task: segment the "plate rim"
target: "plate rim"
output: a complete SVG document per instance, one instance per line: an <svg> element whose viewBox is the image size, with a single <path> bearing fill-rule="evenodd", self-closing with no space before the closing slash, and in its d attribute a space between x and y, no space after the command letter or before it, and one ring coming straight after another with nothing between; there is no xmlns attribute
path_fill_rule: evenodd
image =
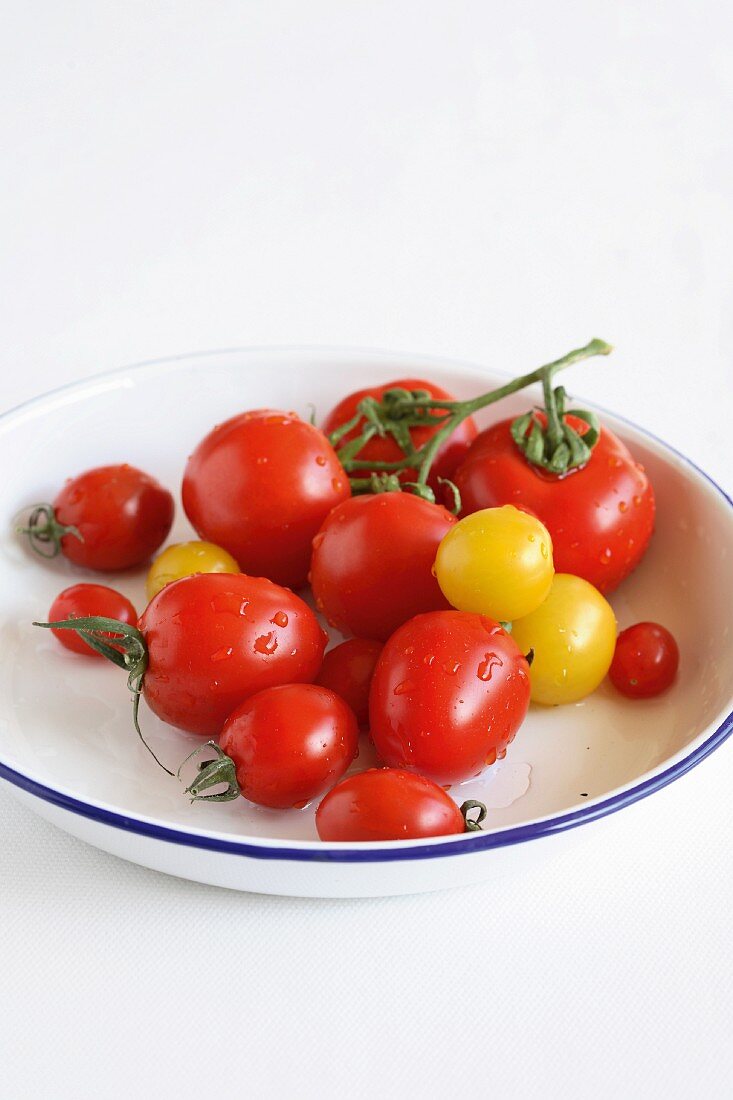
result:
<svg viewBox="0 0 733 1100"><path fill-rule="evenodd" d="M560 833L606 816L648 796L686 774L720 746L733 732L733 713L732 709L712 733L669 767L607 797L560 814L490 832L431 840L387 842L386 848L378 842L355 846L344 844L328 846L319 841L301 841L294 847L267 839L234 840L206 832L197 833L126 814L84 800L32 778L0 759L0 777L15 787L71 813L126 832L182 846L259 859L306 862L375 863L447 857L510 846ZM414 363L416 359L448 371L463 367L480 376L488 369L472 361L355 346L321 345L265 345L236 347L193 352L147 360L111 369L55 387L0 413L0 426L61 394L80 391L116 377L202 358L242 354L321 354L388 358ZM660 446L700 476L732 510L733 501L726 491L690 458L647 429L593 401L594 406ZM492 369L491 374L505 374Z"/></svg>

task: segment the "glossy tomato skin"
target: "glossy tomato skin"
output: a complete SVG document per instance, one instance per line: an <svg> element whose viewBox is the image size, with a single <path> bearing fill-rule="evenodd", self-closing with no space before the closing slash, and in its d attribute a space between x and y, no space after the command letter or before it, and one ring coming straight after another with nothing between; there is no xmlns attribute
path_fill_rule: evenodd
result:
<svg viewBox="0 0 733 1100"><path fill-rule="evenodd" d="M123 464L94 468L68 480L52 504L56 518L61 525L77 527L84 541L67 534L61 540L62 553L74 564L97 571L113 571L131 568L148 560L161 545L170 531L174 514L173 496L152 477L133 466Z"/></svg>
<svg viewBox="0 0 733 1100"><path fill-rule="evenodd" d="M321 802L316 813L316 827L321 840L333 842L385 841L457 834L465 831L464 819L458 807L442 787L425 777L404 770L391 768L375 768L351 776L338 783Z"/></svg>
<svg viewBox="0 0 733 1100"><path fill-rule="evenodd" d="M379 641L354 637L342 643L326 653L316 682L339 695L351 708L355 714L359 725L363 728L368 725L369 693L374 670L383 647Z"/></svg>
<svg viewBox="0 0 733 1100"><path fill-rule="evenodd" d="M225 723L220 740L221 748L234 760L241 793L248 800L263 806L282 809L302 806L332 787L341 777L358 753L358 729L355 716L346 703L332 691L314 684L288 684L266 689L252 696L237 708Z"/></svg>
<svg viewBox="0 0 733 1100"><path fill-rule="evenodd" d="M317 605L331 624L347 634L362 638L385 640L403 623L416 614L449 607L432 571L439 542L456 521L446 509L405 492L388 493L354 497L333 509L314 541L310 578Z"/></svg>
<svg viewBox="0 0 733 1100"><path fill-rule="evenodd" d="M124 595L109 587L97 584L82 583L65 588L54 600L49 611L48 622L56 622L72 618L99 616L116 619L131 625L137 625L137 612L132 604ZM51 630L54 635L65 648L78 654L94 658L103 659L101 654L92 649L75 630Z"/></svg>
<svg viewBox="0 0 733 1100"><path fill-rule="evenodd" d="M640 622L622 631L617 638L615 651L609 671L609 677L615 688L624 695L633 699L651 698L667 690L676 678L679 662L679 650L673 635L664 627L654 622Z"/></svg>
<svg viewBox="0 0 733 1100"><path fill-rule="evenodd" d="M388 641L376 667L370 694L370 732L380 759L388 766L415 771L445 785L473 777L504 753L526 715L531 694L527 661L509 634L495 621L471 612L447 611L420 615L404 624Z"/></svg>
<svg viewBox="0 0 733 1100"><path fill-rule="evenodd" d="M453 396L434 383L419 379L408 378L357 391L342 399L327 417L323 425L323 430L327 435L355 416L359 402L369 395L380 402L385 392L392 389L425 390L436 400L453 401ZM431 470L429 483L441 500L439 478L451 478L465 455L471 442L475 438L477 431L474 421L468 417L456 430L439 450ZM358 455L360 460L375 462L392 462L400 460L405 456L392 436L372 438ZM428 425L411 429L411 437L417 450L430 439L437 429ZM415 481L418 472L412 468L399 473L401 481ZM360 434L361 426L356 427L339 441L338 447ZM439 411L430 416L445 415Z"/></svg>
<svg viewBox="0 0 733 1100"><path fill-rule="evenodd" d="M605 426L586 466L560 478L529 464L510 435L511 419L491 426L476 438L454 478L462 498L462 515L498 505L515 504L536 515L552 536L555 570L583 577L602 592L612 592L636 567L645 553L654 528L655 504L653 489L642 467L636 463L625 445Z"/></svg>
<svg viewBox="0 0 733 1100"><path fill-rule="evenodd" d="M266 579L239 574L195 574L166 585L152 600L138 622L150 652L143 683L143 693L151 709L165 722L205 737L217 736L234 708L256 692L278 684L311 682L319 671L327 638L310 608L296 594Z"/></svg>
<svg viewBox="0 0 733 1100"><path fill-rule="evenodd" d="M200 537L226 549L237 561L242 571L254 576L263 576L294 589L306 584L312 540L331 509L350 496L350 483L332 447L320 431L295 415L273 410L257 410L241 414L216 427L200 442L189 459L184 474L182 495L185 512Z"/></svg>

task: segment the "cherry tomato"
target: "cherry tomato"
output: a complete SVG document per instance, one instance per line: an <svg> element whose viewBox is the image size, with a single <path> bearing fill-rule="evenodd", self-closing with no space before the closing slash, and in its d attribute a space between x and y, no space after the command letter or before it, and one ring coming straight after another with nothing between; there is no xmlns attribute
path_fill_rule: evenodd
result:
<svg viewBox="0 0 733 1100"><path fill-rule="evenodd" d="M387 642L375 670L370 695L370 730L378 755L386 765L418 772L444 785L473 777L503 754L527 713L530 694L528 663L513 639L497 622L477 614L455 611L445 611L419 615L400 627Z"/></svg>
<svg viewBox="0 0 733 1100"><path fill-rule="evenodd" d="M316 813L316 827L321 840L338 842L399 840L456 834L465 832L465 821L459 808L442 787L425 777L404 770L389 768L375 768L351 776L338 783L321 802Z"/></svg>
<svg viewBox="0 0 733 1100"><path fill-rule="evenodd" d="M99 616L117 619L132 625L137 624L137 613L131 602L122 594L107 586L87 583L80 583L64 589L54 600L49 611L49 621L59 621L71 618L80 618L90 616ZM102 655L90 647L84 639L73 630L51 630L54 635L64 647L73 652L86 656L102 659ZM106 637L115 637L111 633Z"/></svg>
<svg viewBox="0 0 733 1100"><path fill-rule="evenodd" d="M456 520L445 508L404 492L388 492L375 495L354 497L333 509L314 541L310 578L317 605L331 624L344 632L362 638L385 640L397 627L416 614L449 606L441 592L432 570L439 543Z"/></svg>
<svg viewBox="0 0 733 1100"><path fill-rule="evenodd" d="M149 475L134 467L125 464L94 468L68 480L51 506L41 505L35 509L28 528L23 529L31 538L32 545L45 556L54 556L58 549L74 564L97 571L115 571L130 568L148 560L164 541L172 525L174 510L173 496Z"/></svg>
<svg viewBox="0 0 733 1100"><path fill-rule="evenodd" d="M512 636L524 652L535 651L530 673L532 701L547 705L554 705L575 702L587 696L597 688L607 673L613 656L616 639L616 622L613 610L598 590L581 578L567 574L555 574L548 598L531 614L513 623Z"/></svg>
<svg viewBox="0 0 733 1100"><path fill-rule="evenodd" d="M324 687L311 684L288 684L265 689L252 696L239 706L226 721L220 739L221 749L235 761L237 779L242 795L251 802L274 808L301 807L333 786L344 773L358 753L358 729L354 713L339 696Z"/></svg>
<svg viewBox="0 0 733 1100"><path fill-rule="evenodd" d="M316 682L333 691L347 702L355 714L360 727L366 727L368 723L369 690L377 660L383 648L380 642L367 639L355 638L344 642L326 653Z"/></svg>
<svg viewBox="0 0 733 1100"><path fill-rule="evenodd" d="M442 401L453 401L454 397L434 383L416 379L404 379L357 391L342 399L327 417L322 429L327 435L356 416L358 403L369 395L380 402L385 392L392 389L423 390L435 399ZM432 467L429 482L439 499L441 491L439 478L451 478L467 451L477 432L474 421L468 417L440 448ZM392 436L388 434L385 438L376 437L369 441L359 453L359 460L370 462L394 462L402 459L405 455ZM431 419L443 416L444 412L431 410L426 419L426 426L411 428L410 434L414 448L419 449L434 435L438 428L430 424ZM343 436L337 446L342 445L361 433L364 423L363 418L359 425ZM415 481L417 476L416 469L407 469L399 473L401 481ZM369 474L368 470L359 472L365 476Z"/></svg>
<svg viewBox="0 0 733 1100"><path fill-rule="evenodd" d="M195 573L239 573L240 569L235 559L226 551L210 542L200 541L190 541L169 546L156 557L151 566L147 577L146 586L148 599L152 599L165 585L173 581Z"/></svg>
<svg viewBox="0 0 733 1100"><path fill-rule="evenodd" d="M198 535L229 551L246 574L262 576L295 589L304 585L307 578L312 539L333 507L350 496L350 483L331 445L320 431L292 414L269 410L257 410L239 415L216 427L197 447L187 462L183 483L183 506Z"/></svg>
<svg viewBox="0 0 733 1100"><path fill-rule="evenodd" d="M511 420L504 420L479 434L454 478L461 494L463 514L505 504L516 504L535 514L549 530L553 545L555 569L582 577L603 592L612 592L639 563L649 543L654 525L655 506L653 489L642 467L636 463L625 445L607 428L602 426L600 437L586 466L559 477L530 464L511 437ZM588 425L570 416L566 420L582 434Z"/></svg>
<svg viewBox="0 0 733 1100"><path fill-rule="evenodd" d="M619 633L612 662L609 671L609 676L615 688L624 695L636 699L653 697L662 693L670 687L676 676L679 663L679 649L673 636L665 627L653 622L640 622Z"/></svg>
<svg viewBox="0 0 733 1100"><path fill-rule="evenodd" d="M499 508L484 509L463 518L446 534L438 549L435 565L437 579L444 594L452 606L460 610L476 612L499 620L510 621L528 614L537 608L549 593L554 571L551 539L545 527L536 518L508 504Z"/></svg>
<svg viewBox="0 0 733 1100"><path fill-rule="evenodd" d="M218 735L226 719L240 703L258 691L278 684L313 681L320 667L327 638L310 608L292 592L263 578L226 574L195 574L166 585L151 601L138 623L148 648L148 662L143 681L143 693L150 707L163 721L203 736Z"/></svg>

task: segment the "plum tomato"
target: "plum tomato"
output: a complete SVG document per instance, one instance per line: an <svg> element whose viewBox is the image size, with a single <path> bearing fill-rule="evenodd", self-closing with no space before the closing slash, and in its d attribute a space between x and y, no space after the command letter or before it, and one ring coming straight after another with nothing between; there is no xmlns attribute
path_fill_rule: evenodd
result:
<svg viewBox="0 0 733 1100"><path fill-rule="evenodd" d="M437 579L444 594L452 606L459 610L476 612L498 620L510 621L528 614L537 608L549 593L554 571L551 539L544 525L536 518L510 505L481 510L463 518L446 534L438 549L435 565Z"/></svg>
<svg viewBox="0 0 733 1100"><path fill-rule="evenodd" d="M616 622L613 610L599 591L582 578L567 574L555 574L548 598L531 614L513 623L512 636L523 651L534 650L534 656L530 672L532 701L546 705L557 705L579 701L594 691L607 674L613 656L616 639Z"/></svg>
<svg viewBox="0 0 733 1100"><path fill-rule="evenodd" d="M30 536L32 546L44 556L51 557L60 551L74 564L97 571L115 571L134 567L148 560L163 543L171 528L174 512L173 496L149 475L130 465L122 464L94 468L68 480L51 505L37 505L31 514L29 525L20 531Z"/></svg>
<svg viewBox="0 0 733 1100"><path fill-rule="evenodd" d="M581 577L603 592L611 592L629 575L643 557L653 532L655 512L654 491L641 465L635 461L626 446L605 426L601 427L600 436L585 466L557 476L529 463L511 436L512 420L503 420L484 431L475 439L454 478L461 495L463 515L505 504L520 505L537 516L551 534L556 570ZM588 425L568 415L567 420L582 435Z"/></svg>
<svg viewBox="0 0 733 1100"><path fill-rule="evenodd" d="M370 732L380 759L388 766L418 772L444 785L473 777L504 754L527 713L530 696L529 664L513 639L496 621L477 614L450 610L418 615L399 628L386 644L375 671L370 694Z"/></svg>
<svg viewBox="0 0 733 1100"><path fill-rule="evenodd" d="M373 397L380 402L387 390L400 389L411 391L424 391L437 401L453 401L453 396L434 383L418 379L402 379L390 383L357 391L342 399L328 415L323 425L323 431L328 435L356 416L358 403L365 397ZM474 422L470 417L463 421L439 449L431 469L429 483L439 500L441 490L439 478L451 478L478 432ZM405 455L392 435L372 438L358 454L359 461L380 463L400 461ZM427 414L425 426L410 428L410 435L414 448L419 449L434 435L439 426L429 424L432 418L444 415L440 409ZM364 419L338 441L340 446L358 436L363 429ZM417 471L411 467L398 473L401 481L416 481ZM364 470L365 477L370 470Z"/></svg>
<svg viewBox="0 0 733 1100"><path fill-rule="evenodd" d="M224 549L206 541L189 541L169 546L156 557L149 570L146 582L147 597L150 601L167 583L197 573L240 573L237 561Z"/></svg>
<svg viewBox="0 0 733 1100"><path fill-rule="evenodd" d="M679 662L679 650L674 637L666 628L655 622L640 622L622 631L617 638L614 656L609 671L609 677L614 686L621 694L634 699L649 698L660 694L668 689L676 678Z"/></svg>
<svg viewBox="0 0 733 1100"><path fill-rule="evenodd" d="M137 613L133 605L124 595L109 587L90 583L79 583L63 590L54 600L49 611L49 621L59 621L71 618L80 618L90 616L99 616L116 619L131 625L137 625ZM64 647L75 653L95 658L101 658L101 654L92 649L80 635L72 630L52 630L53 634ZM115 638L111 633L106 637Z"/></svg>
<svg viewBox="0 0 733 1100"><path fill-rule="evenodd" d="M240 793L249 801L272 808L299 808L328 790L339 780L358 753L358 730L355 716L347 704L334 692L315 684L287 684L269 688L255 694L239 706L225 722L220 739L220 748L234 761ZM191 793L196 794L195 782Z"/></svg>
<svg viewBox="0 0 733 1100"><path fill-rule="evenodd" d="M357 842L403 840L463 833L466 829L466 822L461 810L442 787L426 777L396 768L373 768L342 780L323 799L316 812L316 826L320 840L334 842Z"/></svg>
<svg viewBox="0 0 733 1100"><path fill-rule="evenodd" d="M310 578L317 605L331 624L345 633L361 638L385 640L405 621L420 613L449 607L432 572L438 545L456 520L445 508L405 492L386 492L375 495L353 497L333 510L314 539Z"/></svg>
<svg viewBox="0 0 733 1100"><path fill-rule="evenodd" d="M186 466L182 489L183 507L198 535L225 549L236 559L242 571L254 576L262 576L295 589L306 584L312 540L332 508L350 496L350 482L330 443L318 429L294 415L274 410L257 410L240 414L213 429L196 447Z"/></svg>
<svg viewBox="0 0 733 1100"><path fill-rule="evenodd" d="M151 709L165 722L205 737L219 734L226 719L240 703L258 691L278 684L313 681L319 670L327 638L312 611L298 596L264 578L255 578L240 574L195 574L166 585L150 602L138 624L147 647L148 661L143 680L143 694Z"/></svg>
<svg viewBox="0 0 733 1100"><path fill-rule="evenodd" d="M361 728L368 726L369 691L376 663L383 649L381 642L362 638L353 638L342 643L326 653L316 683L328 688L344 699L354 712Z"/></svg>

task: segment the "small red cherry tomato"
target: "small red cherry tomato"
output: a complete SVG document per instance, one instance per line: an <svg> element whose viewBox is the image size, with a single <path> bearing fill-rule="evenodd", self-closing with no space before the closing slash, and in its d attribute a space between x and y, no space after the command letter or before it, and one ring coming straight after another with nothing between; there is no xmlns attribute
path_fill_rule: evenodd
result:
<svg viewBox="0 0 733 1100"><path fill-rule="evenodd" d="M374 768L346 778L336 785L323 799L316 812L316 826L320 840L337 842L403 840L463 833L467 827L460 809L443 788L426 777L395 768Z"/></svg>
<svg viewBox="0 0 733 1100"><path fill-rule="evenodd" d="M143 681L143 694L150 707L164 722L204 736L218 735L225 721L238 705L258 691L279 684L313 681L319 670L327 638L311 609L294 593L265 579L238 574L195 574L167 584L152 600L138 623L148 651L148 661Z"/></svg>
<svg viewBox="0 0 733 1100"><path fill-rule="evenodd" d="M679 651L675 639L665 627L653 622L640 622L622 631L618 636L614 656L608 674L615 688L622 694L630 698L649 698L660 694L669 688L676 676L679 662Z"/></svg>
<svg viewBox="0 0 733 1100"><path fill-rule="evenodd" d="M356 415L359 402L369 396L381 401L385 392L394 389L401 389L409 391L422 390L438 401L453 401L453 396L432 382L416 379L402 379L390 383L357 391L342 399L327 417L323 425L323 431L328 435L350 420ZM429 483L439 500L441 492L439 478L451 478L466 452L477 431L474 421L469 418L463 421L439 449L431 469ZM357 456L360 461L373 462L395 462L404 458L404 454L391 434L384 437L376 436L367 443ZM445 415L441 410L431 410L427 416L425 426L410 428L410 435L415 449L422 447L438 431L438 425L431 425L431 419ZM364 428L363 418L359 424L339 440L338 447L359 435ZM416 469L405 469L398 474L401 481L415 481L417 477ZM369 470L359 471L360 476L368 476Z"/></svg>
<svg viewBox="0 0 733 1100"><path fill-rule="evenodd" d="M601 427L600 437L587 464L560 477L531 464L511 437L512 420L504 420L485 430L476 438L454 478L461 495L463 516L482 509L509 504L520 506L540 519L551 535L556 572L579 576L604 593L613 591L641 561L653 532L655 512L654 491L642 467L633 458L626 446L606 426ZM576 417L567 416L568 423L582 435L588 427Z"/></svg>
<svg viewBox="0 0 733 1100"><path fill-rule="evenodd" d="M310 578L317 605L331 624L344 632L362 638L385 640L404 622L420 613L449 607L432 571L439 543L457 520L444 508L405 492L388 492L375 495L353 497L333 510L314 539Z"/></svg>
<svg viewBox="0 0 733 1100"><path fill-rule="evenodd" d="M380 759L389 766L418 772L441 784L454 783L473 777L503 754L525 718L530 698L529 664L509 634L495 621L471 612L444 611L416 616L397 630L387 642L375 670L370 693L370 733Z"/></svg>
<svg viewBox="0 0 733 1100"><path fill-rule="evenodd" d="M334 692L347 702L355 714L360 727L366 727L368 723L369 690L377 660L383 648L380 642L367 639L355 638L344 642L326 653L316 682Z"/></svg>
<svg viewBox="0 0 733 1100"><path fill-rule="evenodd" d="M81 583L64 589L54 600L49 611L49 621L60 621L65 619L98 616L116 619L132 625L137 624L137 613L131 602L122 594L107 586L88 583ZM73 630L53 630L52 633L65 648L78 654L102 659L102 655L90 647L84 639ZM107 637L114 638L111 633Z"/></svg>
<svg viewBox="0 0 733 1100"><path fill-rule="evenodd" d="M187 516L200 537L226 549L235 558L244 574L263 576L288 587L299 588L306 583L313 537L333 507L350 496L350 482L330 443L318 429L294 415L267 409L243 413L214 428L198 445L188 461L183 480L182 499Z"/></svg>
<svg viewBox="0 0 733 1100"><path fill-rule="evenodd" d="M266 689L252 696L234 711L225 723L220 739L220 747L234 762L241 794L249 801L272 808L299 808L332 787L342 776L358 753L358 729L354 714L344 701L332 691L314 684L289 684Z"/></svg>
<svg viewBox="0 0 733 1100"><path fill-rule="evenodd" d="M115 571L130 568L147 561L163 543L171 528L174 512L173 496L153 478L135 467L123 464L95 468L68 480L52 504L37 506L32 514L29 527L22 530L30 536L32 545L44 556L52 557L60 550L73 564L99 571Z"/></svg>

